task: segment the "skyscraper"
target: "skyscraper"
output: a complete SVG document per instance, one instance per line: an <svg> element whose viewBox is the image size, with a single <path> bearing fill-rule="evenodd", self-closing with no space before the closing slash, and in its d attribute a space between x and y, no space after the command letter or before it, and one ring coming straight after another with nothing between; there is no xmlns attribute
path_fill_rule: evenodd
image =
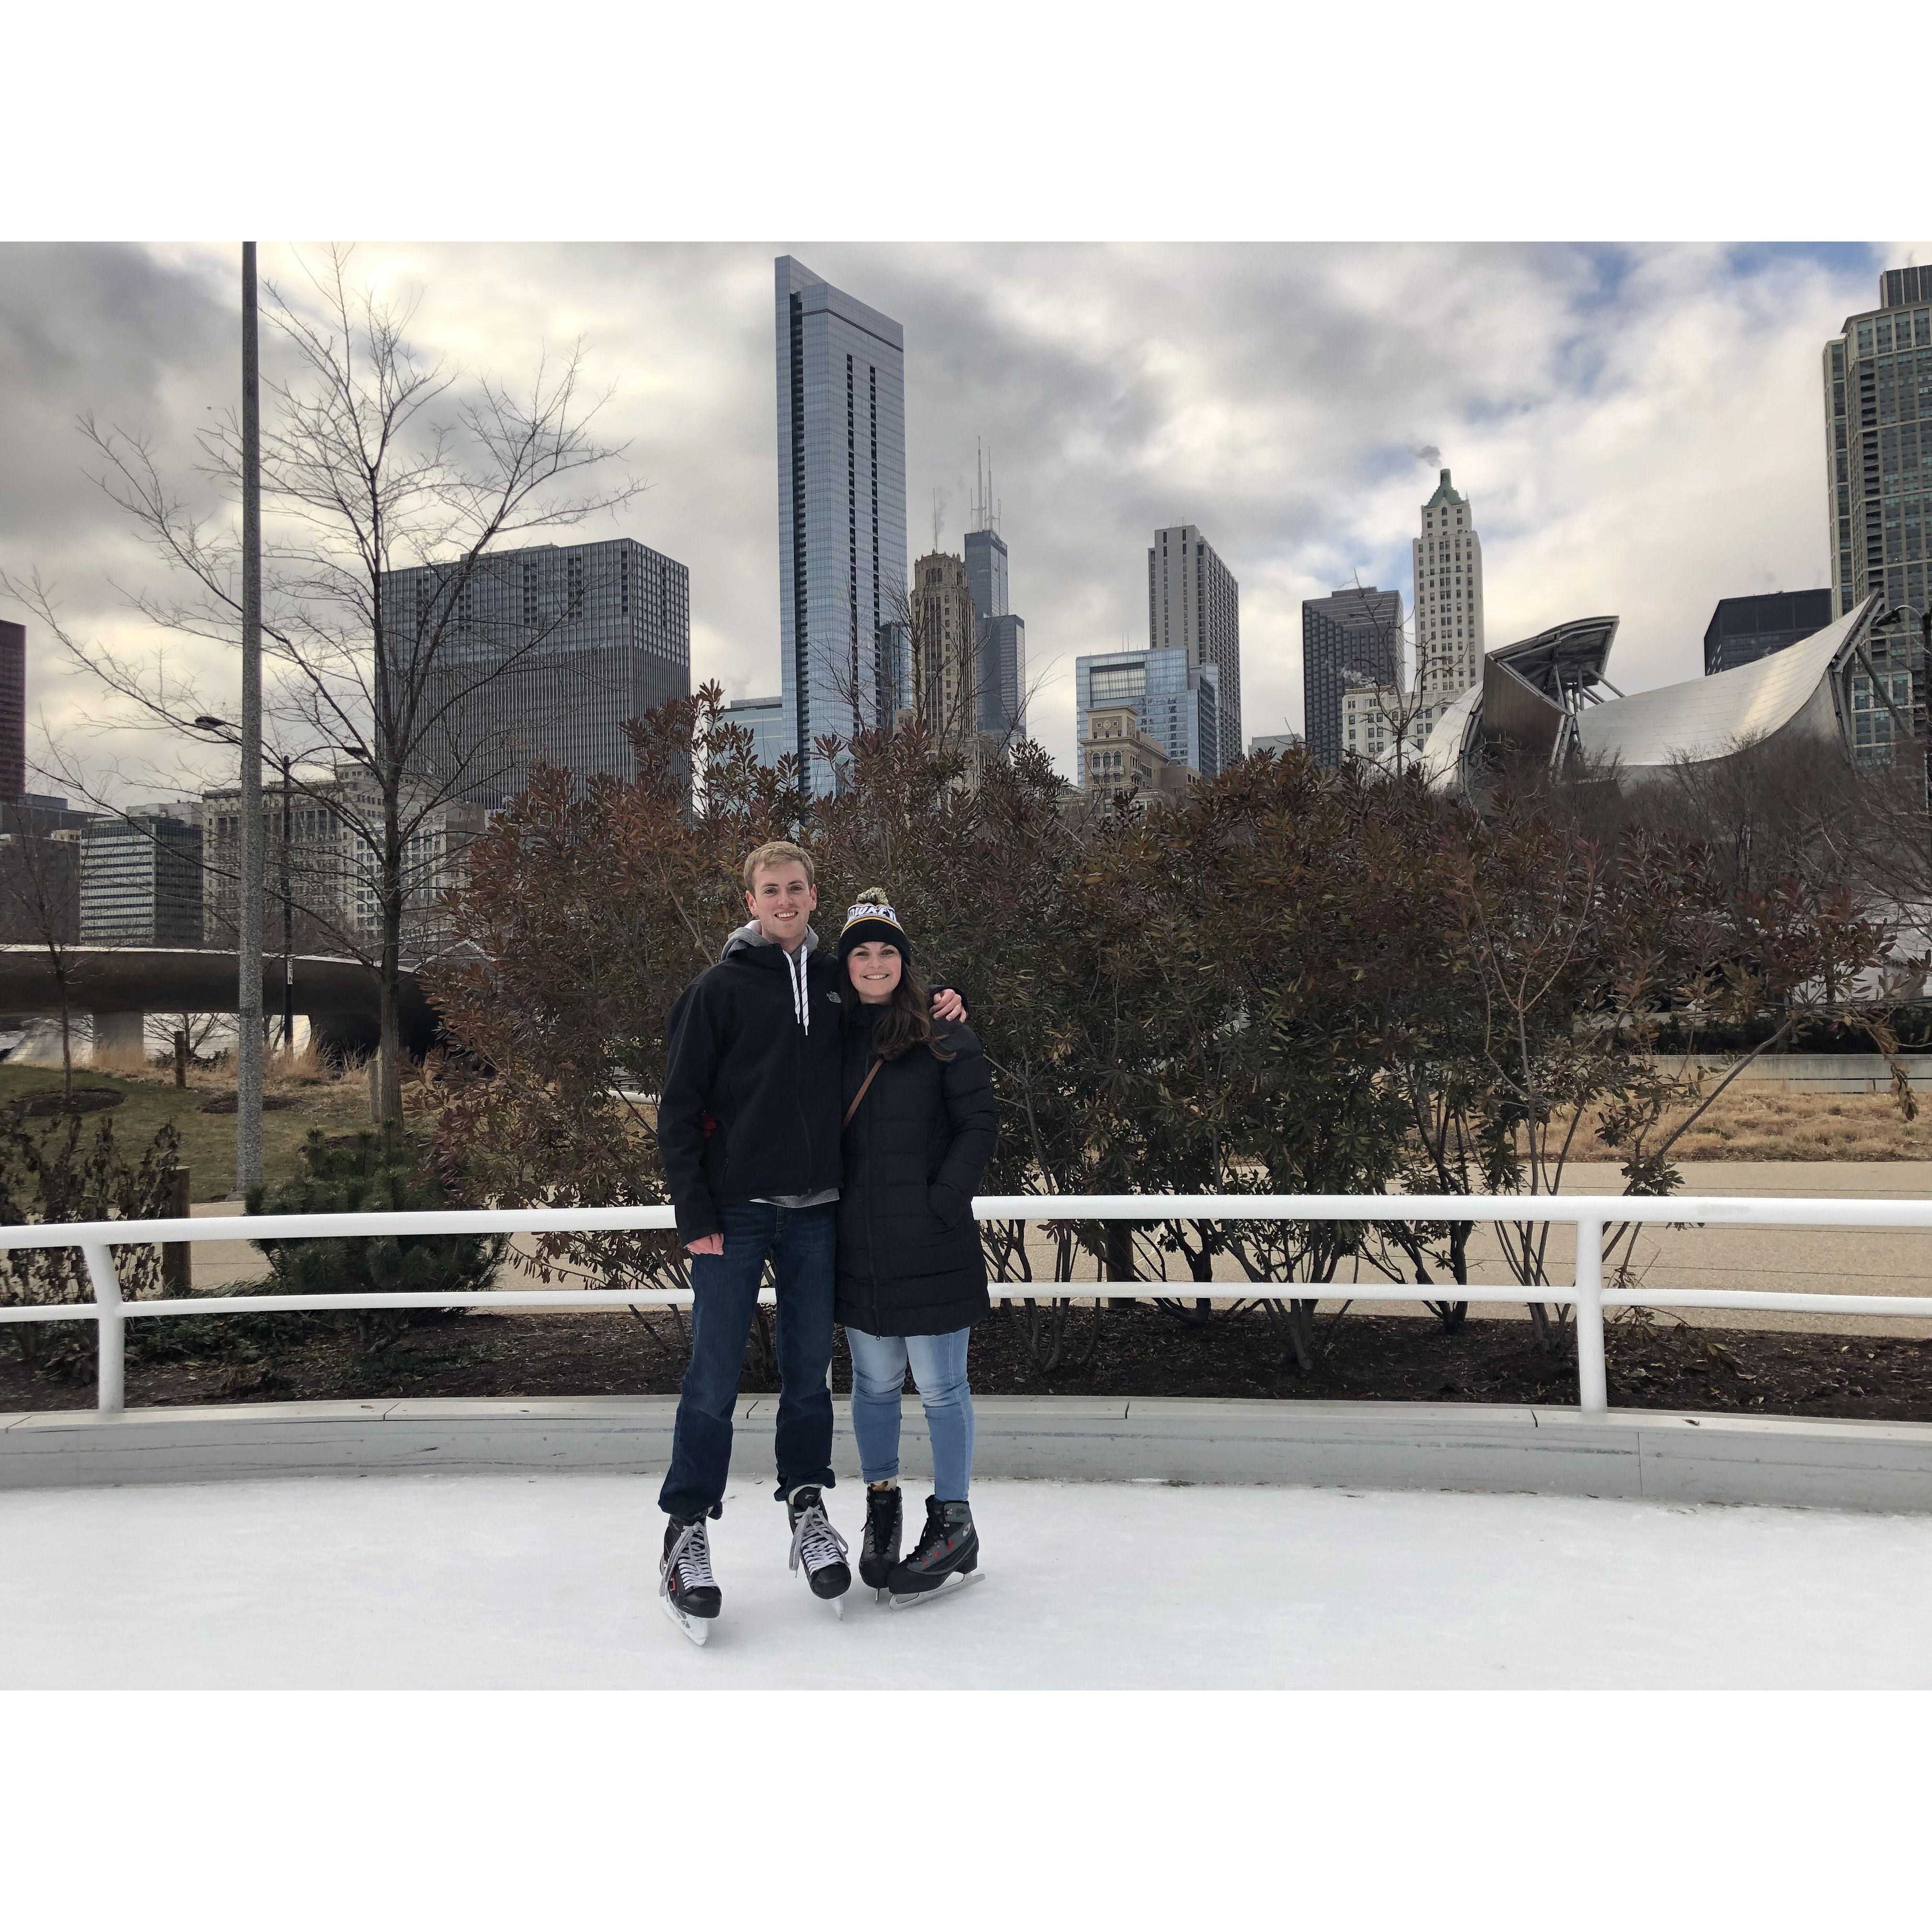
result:
<svg viewBox="0 0 1932 1932"><path fill-rule="evenodd" d="M959 558L936 551L916 560L910 627L912 712L940 745L971 754L976 766L980 709L977 618L965 563Z"/></svg>
<svg viewBox="0 0 1932 1932"><path fill-rule="evenodd" d="M782 694L788 746L800 754L807 789L821 794L832 788L831 766L813 751L814 740L827 736L845 738L878 722L880 632L902 616L910 592L907 561L902 328L896 322L861 303L785 255L775 264Z"/></svg>
<svg viewBox="0 0 1932 1932"><path fill-rule="evenodd" d="M0 620L0 801L20 799L25 790L25 626L16 622Z"/></svg>
<svg viewBox="0 0 1932 1932"><path fill-rule="evenodd" d="M781 697L746 698L730 702L724 706L722 722L750 730L753 739L752 755L758 763L773 766L790 750L784 740L784 705Z"/></svg>
<svg viewBox="0 0 1932 1932"><path fill-rule="evenodd" d="M1290 730L1280 734L1258 735L1249 740L1248 752L1251 756L1270 752L1280 754L1304 748L1305 741L1301 733Z"/></svg>
<svg viewBox="0 0 1932 1932"><path fill-rule="evenodd" d="M1124 651L1076 658L1076 735L1083 745L1092 737L1092 713L1114 706L1132 705L1143 730L1174 766L1184 766L1203 778L1213 777L1221 768L1218 674L1213 664L1192 664L1184 649Z"/></svg>
<svg viewBox="0 0 1932 1932"><path fill-rule="evenodd" d="M1837 614L1844 615L1873 592L1882 594L1889 608L1909 604L1923 612L1928 598L1928 542L1932 542L1932 266L1887 270L1881 276L1880 308L1846 318L1842 334L1826 344L1823 358L1832 585Z"/></svg>
<svg viewBox="0 0 1932 1932"><path fill-rule="evenodd" d="M998 518L991 500L990 473L979 482L974 514L975 526L964 536L964 562L977 620L979 729L995 748L1007 747L1025 736L1026 663L1024 620L1011 612L1009 598L1009 558L1006 544L994 526Z"/></svg>
<svg viewBox="0 0 1932 1932"><path fill-rule="evenodd" d="M1422 508L1420 535L1412 544L1417 656L1414 726L1424 736L1448 704L1478 682L1482 676L1485 649L1482 554L1471 503L1452 487L1450 470L1444 468L1436 491Z"/></svg>
<svg viewBox="0 0 1932 1932"><path fill-rule="evenodd" d="M203 920L202 833L200 826L170 808L98 818L80 830L80 938L82 943L143 946L196 946L202 941Z"/></svg>
<svg viewBox="0 0 1932 1932"><path fill-rule="evenodd" d="M1714 674L1774 653L1828 626L1833 620L1833 595L1829 588L1739 596L1719 600L1704 634L1704 667L1706 675Z"/></svg>
<svg viewBox="0 0 1932 1932"><path fill-rule="evenodd" d="M1158 530L1148 553L1150 649L1183 648L1190 664L1211 666L1216 672L1220 712L1216 737L1231 762L1239 755L1241 735L1238 585L1217 555L1192 525ZM1219 763L1201 775L1211 778L1219 770Z"/></svg>
<svg viewBox="0 0 1932 1932"><path fill-rule="evenodd" d="M687 567L628 538L566 546L546 544L485 554L465 577L448 563L386 573L382 585L394 652L436 652L422 680L426 710L436 723L423 744L424 764L458 797L494 809L526 787L532 765L539 760L568 770L580 780L601 772L629 777L634 764L624 724L669 699L689 695L689 586Z"/></svg>
<svg viewBox="0 0 1932 1932"><path fill-rule="evenodd" d="M987 523L982 522L966 533L964 543L965 568L976 612L982 620L1009 613L1009 553L1003 538ZM981 507L978 514L983 518L991 514Z"/></svg>
<svg viewBox="0 0 1932 1932"><path fill-rule="evenodd" d="M1347 688L1367 686L1392 689L1400 686L1402 668L1402 603L1399 592L1382 592L1373 585L1341 588L1325 598L1305 600L1302 607L1305 742L1310 755L1319 763L1339 766L1344 751L1343 698Z"/></svg>

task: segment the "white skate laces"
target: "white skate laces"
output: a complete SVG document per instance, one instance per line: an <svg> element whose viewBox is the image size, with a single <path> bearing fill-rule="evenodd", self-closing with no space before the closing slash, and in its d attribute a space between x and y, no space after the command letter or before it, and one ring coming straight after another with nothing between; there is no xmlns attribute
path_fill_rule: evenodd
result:
<svg viewBox="0 0 1932 1932"><path fill-rule="evenodd" d="M703 1519L684 1526L661 1566L660 1595L669 1596L673 1576L676 1576L682 1591L716 1587L709 1552L707 1527Z"/></svg>
<svg viewBox="0 0 1932 1932"><path fill-rule="evenodd" d="M830 1522L821 1501L815 1501L800 1510L794 1528L789 1561L790 1570L797 1571L802 1560L808 1576L829 1564L843 1561L850 1546Z"/></svg>

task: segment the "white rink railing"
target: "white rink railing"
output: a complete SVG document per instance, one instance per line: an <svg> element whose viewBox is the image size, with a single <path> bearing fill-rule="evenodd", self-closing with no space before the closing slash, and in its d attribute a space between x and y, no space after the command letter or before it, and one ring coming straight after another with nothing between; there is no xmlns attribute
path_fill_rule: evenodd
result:
<svg viewBox="0 0 1932 1932"><path fill-rule="evenodd" d="M976 1197L973 1208L979 1221L1244 1220L1570 1224L1577 1230L1576 1281L1569 1285L1108 1281L994 1282L994 1288L1046 1299L1074 1294L1140 1299L1255 1298L1409 1302L1421 1299L1574 1306L1580 1408L1586 1414L1607 1410L1604 1316L1606 1307L1690 1308L1932 1318L1932 1297L1604 1288L1601 1243L1606 1224L1932 1228L1932 1201L1724 1197L1378 1196L1034 1196ZM244 1216L38 1224L0 1228L0 1250L80 1247L95 1296L92 1303L0 1306L0 1322L90 1320L99 1324L98 1412L117 1413L124 1405L124 1327L127 1319L374 1308L458 1307L584 1309L690 1304L690 1289L501 1289L471 1292L206 1296L126 1301L112 1255L116 1246L325 1238L670 1230L675 1224L670 1206Z"/></svg>

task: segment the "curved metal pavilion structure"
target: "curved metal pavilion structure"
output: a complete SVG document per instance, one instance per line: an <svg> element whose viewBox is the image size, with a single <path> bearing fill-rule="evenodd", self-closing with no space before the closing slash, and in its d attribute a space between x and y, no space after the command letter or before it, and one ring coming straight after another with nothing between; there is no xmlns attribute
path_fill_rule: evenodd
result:
<svg viewBox="0 0 1932 1932"><path fill-rule="evenodd" d="M1923 730L1925 712L1924 676L1917 637L1874 596L1816 634L1763 658L1728 670L1626 697L1605 675L1618 620L1602 616L1571 621L1490 655L1481 682L1459 698L1438 719L1424 746L1422 768L1432 787L1474 798L1484 790L1486 771L1506 757L1528 760L1554 771L1580 765L1628 783L1644 783L1683 764L1715 761L1782 736L1838 742L1855 763L1882 759L1894 741Z"/></svg>

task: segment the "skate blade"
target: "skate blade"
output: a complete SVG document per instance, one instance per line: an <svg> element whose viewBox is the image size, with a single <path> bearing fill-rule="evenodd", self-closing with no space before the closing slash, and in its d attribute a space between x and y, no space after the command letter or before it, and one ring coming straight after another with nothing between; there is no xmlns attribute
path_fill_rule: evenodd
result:
<svg viewBox="0 0 1932 1932"><path fill-rule="evenodd" d="M660 1594L658 1600L664 1614L694 1646L702 1648L706 1644L712 1620L691 1617L676 1606L668 1596Z"/></svg>
<svg viewBox="0 0 1932 1932"><path fill-rule="evenodd" d="M889 1608L896 1610L922 1606L957 1594L968 1587L983 1580L983 1573L976 1570L968 1573L956 1573L947 1577L937 1589L923 1592L890 1594Z"/></svg>
<svg viewBox="0 0 1932 1932"><path fill-rule="evenodd" d="M822 1604L829 1609L835 1617L842 1622L845 1617L844 1602L846 1592L833 1598L820 1598L810 1591L808 1581L807 1584L808 1592L814 1603Z"/></svg>

